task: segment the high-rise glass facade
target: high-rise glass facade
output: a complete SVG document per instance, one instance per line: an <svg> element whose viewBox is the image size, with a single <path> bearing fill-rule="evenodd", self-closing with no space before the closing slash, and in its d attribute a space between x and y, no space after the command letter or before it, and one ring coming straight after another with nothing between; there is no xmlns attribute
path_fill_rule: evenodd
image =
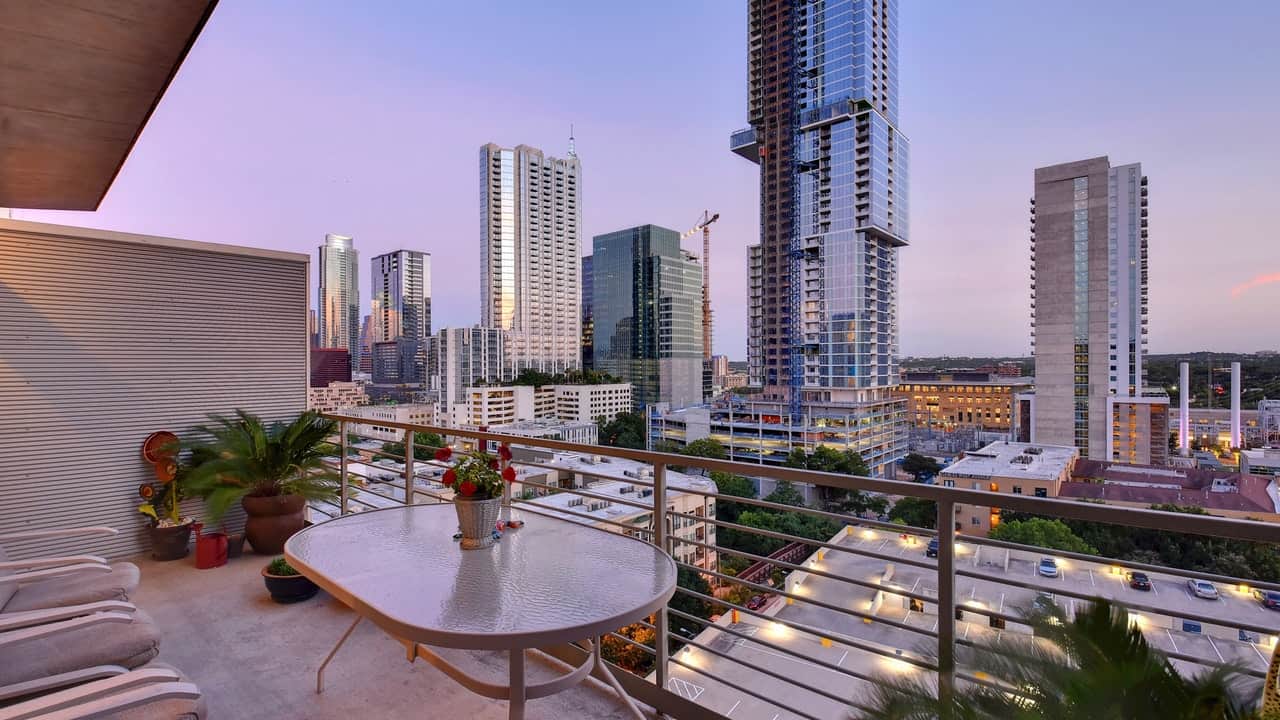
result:
<svg viewBox="0 0 1280 720"><path fill-rule="evenodd" d="M731 149L761 166L761 240L749 253L750 315L748 358L753 381L765 387L760 399L781 403L792 423L808 422L813 417L860 415L876 419L860 449L884 473L905 444L904 409L891 397L898 378L898 251L908 243L908 141L898 130L898 0L749 0L749 127L731 135Z"/></svg>
<svg viewBox="0 0 1280 720"><path fill-rule="evenodd" d="M319 345L323 347L342 348L350 352L353 372L359 372L361 363L358 269L358 254L354 247L352 237L333 234L327 234L323 245L318 248L319 287L317 296Z"/></svg>
<svg viewBox="0 0 1280 720"><path fill-rule="evenodd" d="M508 149L489 143L480 149L481 313L482 326L499 328L508 332L504 345L508 361L516 371L527 368L553 373L579 367L581 354L580 221L580 165L575 153L564 159L547 156L541 150L523 145Z"/></svg>
<svg viewBox="0 0 1280 720"><path fill-rule="evenodd" d="M582 295L581 308L582 346L581 365L583 369L594 369L594 324L592 307L594 282L592 256L584 256L581 261L581 291Z"/></svg>
<svg viewBox="0 0 1280 720"><path fill-rule="evenodd" d="M701 265L680 247L680 233L662 227L647 225L597 236L593 240L593 280L594 368L618 377L633 385L632 399L637 409L662 401L678 408L702 402L702 361Z"/></svg>
<svg viewBox="0 0 1280 720"><path fill-rule="evenodd" d="M372 339L371 350L373 355L372 372L375 383L393 382L422 384L426 382L427 345L431 332L430 253L416 251L399 250L372 258L371 266L372 313L371 318Z"/></svg>

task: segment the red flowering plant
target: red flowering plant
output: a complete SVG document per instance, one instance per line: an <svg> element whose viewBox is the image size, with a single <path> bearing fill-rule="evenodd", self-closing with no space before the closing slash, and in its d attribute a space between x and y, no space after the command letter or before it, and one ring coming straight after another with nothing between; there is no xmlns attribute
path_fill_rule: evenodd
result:
<svg viewBox="0 0 1280 720"><path fill-rule="evenodd" d="M504 492L504 483L513 482L516 478L515 468L509 465L511 454L509 449L504 445L499 448L497 456L479 451L460 454L449 469L442 476L441 481L445 486L453 488L460 498L474 500L501 498ZM435 452L435 460L444 463L453 459L454 453L450 447L442 447Z"/></svg>

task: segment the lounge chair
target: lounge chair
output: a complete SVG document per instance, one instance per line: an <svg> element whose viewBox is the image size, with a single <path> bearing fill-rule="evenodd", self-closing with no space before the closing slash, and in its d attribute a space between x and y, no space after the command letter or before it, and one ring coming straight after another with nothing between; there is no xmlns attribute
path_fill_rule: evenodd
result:
<svg viewBox="0 0 1280 720"><path fill-rule="evenodd" d="M43 539L114 535L117 531L106 526L55 530L43 530L0 534L0 614L114 600L125 601L138 585L140 574L136 565L126 562L109 563L105 558L87 554L9 560L4 547L6 543Z"/></svg>
<svg viewBox="0 0 1280 720"><path fill-rule="evenodd" d="M145 664L157 656L161 633L148 616L130 604L117 601L102 601L83 605L26 612L0 614L0 703L62 687L113 672L112 668L131 669Z"/></svg>
<svg viewBox="0 0 1280 720"><path fill-rule="evenodd" d="M151 663L135 670L119 668L73 686L0 708L0 720L77 720L91 718L110 718L114 720L203 720L207 717L204 700L198 688L173 667L160 663Z"/></svg>

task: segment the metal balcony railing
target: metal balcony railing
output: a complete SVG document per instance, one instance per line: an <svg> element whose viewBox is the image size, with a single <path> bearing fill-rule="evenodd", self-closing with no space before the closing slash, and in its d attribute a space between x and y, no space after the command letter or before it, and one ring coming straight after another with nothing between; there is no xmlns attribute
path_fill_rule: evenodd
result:
<svg viewBox="0 0 1280 720"><path fill-rule="evenodd" d="M444 465L415 458L413 433L433 433L470 447L509 443L522 474L517 482L531 497L512 497L511 504L524 511L579 519L607 530L631 534L659 547L714 588L710 594L681 584L676 595L719 610L709 618L671 606L639 626L654 633L652 644L615 632L610 639L652 658L652 670L641 674L615 668L619 680L634 697L675 718L725 718L743 702L762 704L758 715L826 720L860 710L869 685L900 673L925 673L941 697L950 697L959 682L1011 688L956 664L956 647L975 644L980 632L1015 632L1024 627L1023 607L1005 597L1047 595L1069 607L1109 593L1174 661L1192 666L1245 665L1244 674L1263 679L1280 627L1280 613L1256 606L1239 614L1253 589L1280 591L1278 584L1039 548L759 499L717 494L713 484L688 483L684 473L728 473L769 482L788 481L804 488L850 490L935 501L937 528L952 528L961 507L1000 508L991 514L1014 512L1259 543L1280 544L1280 526L1269 523L836 474L433 426L377 421L379 432L395 431L358 450L367 474L354 471L350 435L370 420L339 414L324 415L338 422L341 457L332 463L342 478L339 502L311 508L322 518L402 503L450 502L451 492L429 478ZM795 514L832 523L838 530L832 537L805 537L718 518L714 509L731 503L750 510ZM605 464L567 466L537 453L572 453L642 463L650 472L625 475ZM1165 597L1190 578L1217 582L1227 598L1200 609L1193 597ZM1112 593L1107 587L1124 588L1120 570L1148 572L1162 579L1159 593ZM725 532L773 540L783 548L767 555L724 544ZM1074 582L1037 575L1034 560L1046 555L1063 565L1079 563ZM591 514L593 501L636 510L626 522ZM540 493L569 493L583 498L583 505L550 507L538 502ZM608 480L630 484L636 491L610 494L592 483ZM698 509L677 509L678 494L704 498ZM766 599L765 603L731 601L734 587ZM581 649L557 648L546 651L569 662ZM1032 559L1030 575L1009 570L1026 555ZM726 557L751 565L739 572L726 571ZM403 443L403 456L381 450L385 442ZM936 538L936 560L923 551ZM870 601L850 601L855 593L870 593ZM556 481L533 481L534 470Z"/></svg>

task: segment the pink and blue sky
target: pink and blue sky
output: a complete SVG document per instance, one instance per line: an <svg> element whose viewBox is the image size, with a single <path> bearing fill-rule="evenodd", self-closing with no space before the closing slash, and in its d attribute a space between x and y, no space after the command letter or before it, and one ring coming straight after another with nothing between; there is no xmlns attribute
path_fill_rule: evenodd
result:
<svg viewBox="0 0 1280 720"><path fill-rule="evenodd" d="M532 144L562 155L572 122L583 167L583 219L587 253L592 235L649 222L684 231L706 207L722 215L714 229L713 292L716 352L745 358L745 249L758 235L756 167L727 151L727 134L745 124L745 1L382 3L222 0L97 213L13 211L26 219L313 253L327 231L356 236L367 306L368 257L401 247L432 252L435 325L471 325L479 319L478 146ZM911 140L911 246L901 252L901 348L903 355L1025 355L1029 337L1028 201L1034 167L1104 154L1117 163L1142 162L1151 183L1151 351L1246 351L1280 347L1280 198L1280 3L1086 0L1071 2L901 0L901 128Z"/></svg>

